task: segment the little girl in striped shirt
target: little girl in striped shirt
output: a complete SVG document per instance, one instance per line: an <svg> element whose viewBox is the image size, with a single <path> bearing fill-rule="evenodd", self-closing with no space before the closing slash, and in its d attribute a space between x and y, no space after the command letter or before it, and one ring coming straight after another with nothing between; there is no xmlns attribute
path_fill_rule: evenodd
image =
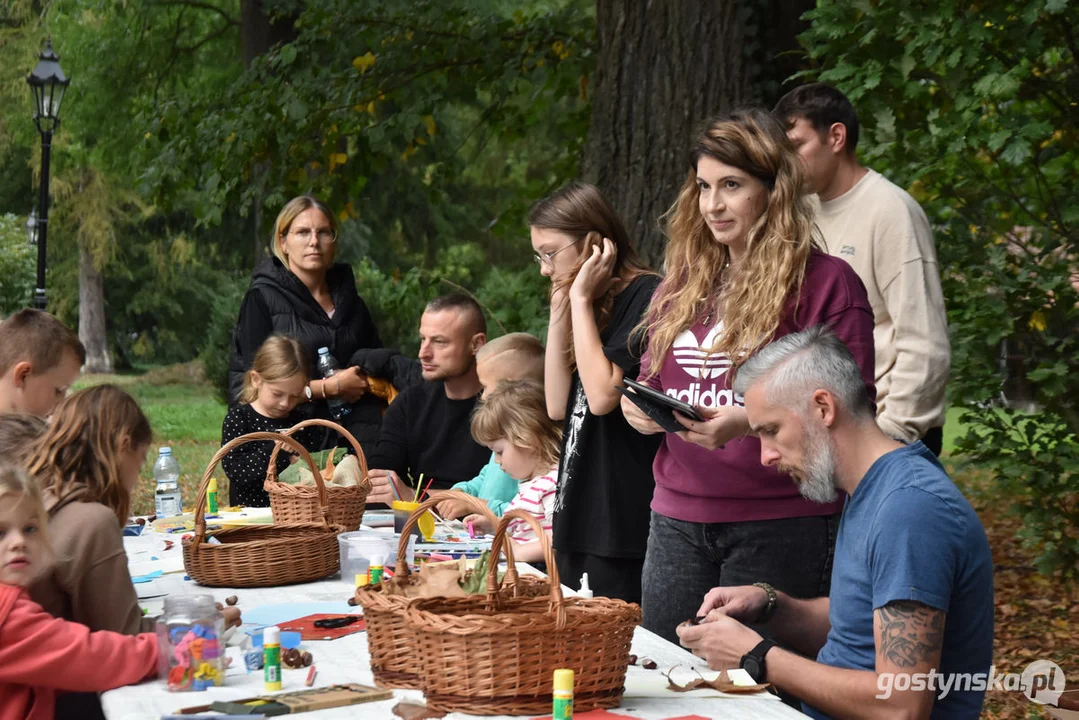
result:
<svg viewBox="0 0 1079 720"><path fill-rule="evenodd" d="M518 493L504 510L522 509L535 516L550 538L556 492L561 435L561 427L548 417L543 387L529 380L503 380L483 398L472 416L471 429L475 441L490 448L502 470L520 482ZM543 560L542 546L532 527L523 521L514 520L508 528L508 535L515 541L514 556L516 560L533 563ZM488 532L493 531L484 515L474 514L465 518L465 522Z"/></svg>

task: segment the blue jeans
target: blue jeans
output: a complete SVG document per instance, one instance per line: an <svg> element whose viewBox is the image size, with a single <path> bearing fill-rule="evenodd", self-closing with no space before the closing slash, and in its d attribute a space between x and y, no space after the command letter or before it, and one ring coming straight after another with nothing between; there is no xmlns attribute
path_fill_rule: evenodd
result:
<svg viewBox="0 0 1079 720"><path fill-rule="evenodd" d="M811 598L829 594L832 563L839 515L725 523L692 523L668 518L653 511L643 573L643 626L677 645L676 625L695 616L706 593L714 587L747 585L764 581L794 597Z"/></svg>

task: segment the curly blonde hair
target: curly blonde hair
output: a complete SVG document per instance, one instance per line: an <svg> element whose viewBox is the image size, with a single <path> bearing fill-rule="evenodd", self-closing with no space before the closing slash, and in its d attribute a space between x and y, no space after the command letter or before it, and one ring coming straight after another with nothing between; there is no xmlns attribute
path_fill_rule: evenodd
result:
<svg viewBox="0 0 1079 720"><path fill-rule="evenodd" d="M149 445L153 438L150 423L134 398L123 390L113 385L103 384L79 391L65 398L56 409L49 427L34 445L26 464L27 471L36 479L42 491L50 491L61 497L71 485L82 484L88 489L81 501L101 503L114 511L121 526L129 519L131 496L123 485L120 465L122 452Z"/></svg>
<svg viewBox="0 0 1079 720"><path fill-rule="evenodd" d="M735 367L771 340L789 301L799 295L811 249L822 247L814 232L813 211L805 193L802 166L779 121L762 109L750 108L713 119L697 137L691 151L692 164L675 203L665 214L668 242L664 265L666 277L657 290L642 324L649 333L650 364L646 371L649 378L657 375L677 336L708 312L723 320L725 330L708 352L726 355ZM746 252L736 268L731 268L728 247L716 242L700 210L696 167L703 155L736 168L760 180L767 189L766 206L746 237Z"/></svg>
<svg viewBox="0 0 1079 720"><path fill-rule="evenodd" d="M562 434L560 425L549 418L547 411L543 386L528 380L503 380L478 404L471 421L472 435L479 444L488 445L499 439L505 439L513 446L527 449L535 454L548 469L559 464Z"/></svg>
<svg viewBox="0 0 1079 720"><path fill-rule="evenodd" d="M551 290L569 289L583 265L591 255L593 246L603 250L603 238L611 239L617 253L611 275L627 283L640 276L654 273L640 258L633 246L624 224L614 208L598 188L593 185L574 181L536 203L529 212L528 222L530 227L557 231L580 243L580 251L574 268L563 278L552 283ZM609 321L618 288L613 287L594 302L594 313L598 330L602 333ZM575 367L575 355L572 332L572 321L567 313L568 342L565 350L570 368Z"/></svg>

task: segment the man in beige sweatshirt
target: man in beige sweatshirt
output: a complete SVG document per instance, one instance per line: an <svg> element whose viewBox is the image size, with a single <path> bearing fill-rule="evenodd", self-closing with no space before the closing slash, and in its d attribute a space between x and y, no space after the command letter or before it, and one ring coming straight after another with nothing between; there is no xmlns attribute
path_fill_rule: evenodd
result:
<svg viewBox="0 0 1079 720"><path fill-rule="evenodd" d="M924 211L908 193L858 161L855 153L859 131L858 118L849 100L838 89L817 82L794 89L779 101L774 113L788 127L788 135L804 162L809 190L819 198L817 221L829 252L848 261L865 284L874 313L875 371L879 427L888 435L908 443L921 439L934 453L940 454L945 413L945 392L950 365L950 342L938 265L930 226Z"/></svg>

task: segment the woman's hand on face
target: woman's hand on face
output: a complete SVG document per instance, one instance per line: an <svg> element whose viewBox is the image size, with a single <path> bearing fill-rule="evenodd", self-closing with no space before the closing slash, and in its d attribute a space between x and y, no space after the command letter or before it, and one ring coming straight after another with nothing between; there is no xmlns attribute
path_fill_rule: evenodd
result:
<svg viewBox="0 0 1079 720"><path fill-rule="evenodd" d="M630 425L640 433L645 434L655 434L663 432L662 428L627 397L623 396L621 399L620 404L623 414Z"/></svg>
<svg viewBox="0 0 1079 720"><path fill-rule="evenodd" d="M346 402L353 403L359 400L367 391L369 386L367 380L358 367L353 366L341 370L324 382L328 382L336 395ZM340 392L337 391L339 381Z"/></svg>
<svg viewBox="0 0 1079 720"><path fill-rule="evenodd" d="M591 302L608 290L613 281L612 275L617 253L614 243L609 238L603 238L602 251L599 246L592 246L589 256L579 270L570 288L570 299Z"/></svg>
<svg viewBox="0 0 1079 720"><path fill-rule="evenodd" d="M746 435L749 431L749 424L744 408L733 406L717 408L697 408L697 412L705 419L701 421L695 421L675 411L676 420L688 429L677 434L685 441L693 443L710 450L721 448L730 440Z"/></svg>

